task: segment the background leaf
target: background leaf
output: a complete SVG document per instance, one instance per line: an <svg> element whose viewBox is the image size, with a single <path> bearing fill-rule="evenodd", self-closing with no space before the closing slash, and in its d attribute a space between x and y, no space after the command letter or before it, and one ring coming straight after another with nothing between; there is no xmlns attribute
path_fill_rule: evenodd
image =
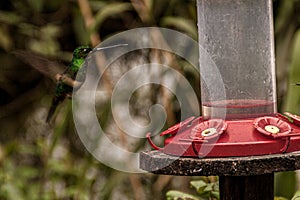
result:
<svg viewBox="0 0 300 200"><path fill-rule="evenodd" d="M162 18L160 24L165 27L175 28L176 29L184 32L191 36L192 38L197 39L198 35L197 28L195 25L194 21L181 17L167 16Z"/></svg>
<svg viewBox="0 0 300 200"><path fill-rule="evenodd" d="M198 197L185 193L177 191L171 191L173 190L169 191L166 194L167 200L202 200L202 198Z"/></svg>
<svg viewBox="0 0 300 200"><path fill-rule="evenodd" d="M132 10L132 7L130 3L112 3L104 6L96 13L95 17L95 21L92 27L93 32L94 31L97 30L108 17L114 17L117 15L122 13L123 12Z"/></svg>

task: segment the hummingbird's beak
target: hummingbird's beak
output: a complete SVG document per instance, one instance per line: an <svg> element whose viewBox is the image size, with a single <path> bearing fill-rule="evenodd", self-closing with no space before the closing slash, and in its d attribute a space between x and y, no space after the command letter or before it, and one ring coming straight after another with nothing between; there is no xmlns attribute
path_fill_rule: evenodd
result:
<svg viewBox="0 0 300 200"><path fill-rule="evenodd" d="M116 45L108 46L104 47L100 47L93 49L93 52L100 51L112 48L121 47L128 46L128 44L118 44Z"/></svg>

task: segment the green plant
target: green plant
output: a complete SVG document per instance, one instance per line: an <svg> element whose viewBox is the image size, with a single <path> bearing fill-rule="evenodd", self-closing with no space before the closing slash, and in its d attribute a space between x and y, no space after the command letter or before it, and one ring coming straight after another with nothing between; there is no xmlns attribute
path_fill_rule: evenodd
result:
<svg viewBox="0 0 300 200"><path fill-rule="evenodd" d="M183 192L172 190L168 191L166 194L167 199L170 200L218 200L220 199L219 192L219 187L218 180L214 177L202 177L202 179L198 180L193 180L190 182L190 186L194 189L195 189L197 194L191 195L193 194L188 194Z"/></svg>

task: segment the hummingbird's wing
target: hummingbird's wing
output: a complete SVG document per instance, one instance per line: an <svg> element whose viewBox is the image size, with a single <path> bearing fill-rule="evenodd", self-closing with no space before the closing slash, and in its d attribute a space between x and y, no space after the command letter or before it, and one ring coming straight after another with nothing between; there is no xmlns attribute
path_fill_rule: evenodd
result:
<svg viewBox="0 0 300 200"><path fill-rule="evenodd" d="M50 61L50 60L43 57L32 52L27 51L23 50L16 50L12 52L14 54L23 61L28 64L35 69L45 76L52 79L52 80L56 81L56 78L55 78L57 74L62 74L64 71L65 66L62 64L54 61Z"/></svg>

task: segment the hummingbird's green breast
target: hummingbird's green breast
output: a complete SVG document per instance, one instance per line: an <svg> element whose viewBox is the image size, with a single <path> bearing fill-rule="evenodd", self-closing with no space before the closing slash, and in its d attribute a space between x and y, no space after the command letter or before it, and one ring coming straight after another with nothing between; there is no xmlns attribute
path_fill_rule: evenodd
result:
<svg viewBox="0 0 300 200"><path fill-rule="evenodd" d="M70 66L73 73L71 76L71 78L75 79L75 77L77 73L83 65L83 64L85 60L84 58L73 58L71 65L72 66Z"/></svg>
<svg viewBox="0 0 300 200"><path fill-rule="evenodd" d="M74 80L76 79L76 76L80 69L81 69L88 54L92 49L84 46L82 46L77 48L76 48L73 53L73 57L71 62L68 67L64 73L64 75L65 75ZM62 82L59 82L56 87L55 94L55 96L59 97L60 96L64 96L67 94L71 94L73 90L74 89L70 86ZM82 75L83 76L85 76L84 71ZM82 79L84 80L85 79L81 77L81 79Z"/></svg>

